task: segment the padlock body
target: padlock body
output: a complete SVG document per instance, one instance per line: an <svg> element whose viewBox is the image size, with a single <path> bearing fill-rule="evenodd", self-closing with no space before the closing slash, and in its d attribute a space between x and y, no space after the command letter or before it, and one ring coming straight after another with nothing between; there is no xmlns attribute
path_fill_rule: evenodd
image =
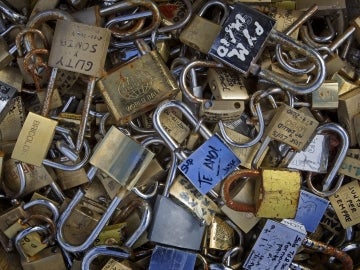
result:
<svg viewBox="0 0 360 270"><path fill-rule="evenodd" d="M154 210L154 215L149 233L149 240L161 244L192 250L199 250L206 225L201 225L200 220L192 215L189 211L178 205L169 198L162 196L158 196L155 203Z"/></svg>
<svg viewBox="0 0 360 270"><path fill-rule="evenodd" d="M210 100L201 104L200 111L200 117L204 117L208 122L217 122L221 120L226 122L233 121L241 117L244 110L244 102L239 100Z"/></svg>
<svg viewBox="0 0 360 270"><path fill-rule="evenodd" d="M97 85L103 96L115 120L119 124L124 124L144 113L155 108L157 104L161 101L175 96L178 91L178 87L172 75L159 54L155 51L151 51L140 57L110 72L97 83Z"/></svg>
<svg viewBox="0 0 360 270"><path fill-rule="evenodd" d="M198 15L195 15L194 19L187 25L181 33L179 38L181 42L205 54L207 54L209 51L213 42L221 30L221 26L202 17Z"/></svg>

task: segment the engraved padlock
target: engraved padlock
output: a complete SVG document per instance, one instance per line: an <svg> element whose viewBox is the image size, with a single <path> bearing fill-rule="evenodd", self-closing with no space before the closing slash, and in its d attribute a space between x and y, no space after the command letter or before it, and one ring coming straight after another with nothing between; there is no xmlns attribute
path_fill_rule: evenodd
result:
<svg viewBox="0 0 360 270"><path fill-rule="evenodd" d="M204 4L199 12L193 19L182 31L179 38L181 42L203 53L207 54L213 42L218 34L219 34L223 24L229 13L229 9L227 5L219 1L215 0L211 0ZM202 17L209 8L215 6L217 6L222 8L224 12L222 19L219 24L211 21Z"/></svg>
<svg viewBox="0 0 360 270"><path fill-rule="evenodd" d="M169 70L159 55L157 51L151 50L143 40L137 40L136 43L142 55L139 57L111 71L98 82L97 85L101 92L116 122L124 124L143 113L155 108L158 103L165 99L173 97L177 94L178 88L176 83ZM137 75L141 73L141 77Z"/></svg>

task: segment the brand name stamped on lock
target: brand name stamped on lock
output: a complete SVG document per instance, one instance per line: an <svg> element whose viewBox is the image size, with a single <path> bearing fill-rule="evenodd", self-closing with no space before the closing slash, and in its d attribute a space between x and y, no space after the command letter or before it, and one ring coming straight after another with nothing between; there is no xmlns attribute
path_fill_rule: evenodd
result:
<svg viewBox="0 0 360 270"><path fill-rule="evenodd" d="M178 166L180 170L203 195L207 193L216 185L230 174L240 165L240 161L236 156L217 135L214 135L203 144Z"/></svg>

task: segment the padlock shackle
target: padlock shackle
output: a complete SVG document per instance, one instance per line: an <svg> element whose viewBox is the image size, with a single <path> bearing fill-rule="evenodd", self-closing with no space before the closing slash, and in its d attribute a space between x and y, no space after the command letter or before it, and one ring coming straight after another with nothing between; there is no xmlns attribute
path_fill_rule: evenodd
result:
<svg viewBox="0 0 360 270"><path fill-rule="evenodd" d="M228 4L227 6L224 2L217 0L209 0L211 1L206 1L206 2L201 8L198 13L198 17L199 15L200 17L204 15L207 9L213 6L218 6L222 8L224 12L224 13L220 22L218 23L221 25L223 24L228 17L230 12L229 9ZM204 29L204 31L209 31L209 29Z"/></svg>
<svg viewBox="0 0 360 270"><path fill-rule="evenodd" d="M303 246L327 255L333 256L341 262L343 266L344 267L340 269L347 270L352 270L353 268L353 262L350 256L345 252L344 252L337 248L315 240L308 238L310 237L305 237L302 243Z"/></svg>
<svg viewBox="0 0 360 270"><path fill-rule="evenodd" d="M307 21L306 25L308 29L308 31L310 38L316 42L321 43L326 43L330 41L336 36L336 32L333 26L329 17L330 16L325 16L325 20L327 28L328 28L329 32L327 35L321 36L316 35L314 32L313 26L311 22L309 21Z"/></svg>
<svg viewBox="0 0 360 270"><path fill-rule="evenodd" d="M5 181L1 181L1 186L3 190L5 193L4 195L0 195L0 198L7 198L16 199L22 196L24 193L26 189L26 176L24 170L22 166L22 162L18 162L18 161L14 164L16 164L17 171L19 176L20 185L19 187L19 191L13 195L9 188L5 185Z"/></svg>
<svg viewBox="0 0 360 270"><path fill-rule="evenodd" d="M199 133L206 139L209 139L213 135L207 127L196 118L188 107L183 102L175 100L165 100L158 105L154 112L153 117L153 121L154 127L160 136L166 143L170 150L175 153L179 161L185 160L187 156L184 152L180 150L180 146L175 141L166 131L162 125L160 118L162 112L167 109L171 108L175 108L181 111L183 115L189 122L193 126L198 129Z"/></svg>
<svg viewBox="0 0 360 270"><path fill-rule="evenodd" d="M28 28L24 28L26 29L22 29L16 36L15 40L15 44L17 49L18 55L18 57L24 57L23 50L21 49L22 45L21 46L23 38L25 41L25 36L28 34L36 34L41 38L43 45L45 49L49 49L49 46L48 41L43 32L38 29ZM31 50L36 48L37 47L33 46L29 49L27 48L28 51L32 51Z"/></svg>
<svg viewBox="0 0 360 270"><path fill-rule="evenodd" d="M256 103L255 108L256 108L256 112L258 119L259 125L259 129L256 136L251 140L245 143L239 143L230 138L226 131L225 126L222 120L220 120L218 124L219 126L220 132L223 138L229 145L240 148L246 148L251 147L258 143L261 139L264 133L265 129L265 123L261 109L261 107L260 103Z"/></svg>
<svg viewBox="0 0 360 270"><path fill-rule="evenodd" d="M191 1L187 0L182 0L182 1L186 6L187 13L186 13L182 19L172 25L166 26L161 27L156 31L161 34L177 30L182 28L189 22L192 17L193 13L193 9Z"/></svg>
<svg viewBox="0 0 360 270"><path fill-rule="evenodd" d="M74 19L68 12L58 9L49 9L37 13L27 22L26 27L24 30L29 29L40 29L42 25L48 21L61 20L74 21ZM25 46L28 51L35 47L35 40L33 36L34 35L28 34L24 36L24 42Z"/></svg>
<svg viewBox="0 0 360 270"><path fill-rule="evenodd" d="M339 135L340 139L340 144L338 147L340 148L337 152L335 159L336 160L330 172L323 178L322 191L318 190L312 183L312 173L308 173L306 179L308 188L315 194L322 197L327 197L333 195L341 187L344 177L343 173L339 175L337 182L333 189L329 190L332 185L345 157L350 144L349 136L346 131L343 127L336 123L326 123L317 127L315 134L320 134L326 132L333 132Z"/></svg>
<svg viewBox="0 0 360 270"><path fill-rule="evenodd" d="M203 99L195 96L190 89L187 84L187 77L188 73L193 71L195 67L219 68L224 68L223 64L212 61L204 61L196 60L188 63L183 69L180 75L179 82L182 92L188 100L194 103L204 103L210 101L209 99Z"/></svg>
<svg viewBox="0 0 360 270"><path fill-rule="evenodd" d="M85 192L81 189L79 189L71 201L68 206L61 215L58 221L57 226L57 239L61 247L71 253L80 252L87 250L92 244L96 239L99 234L107 224L113 214L116 210L122 199L118 195L113 199L105 212L101 218L83 243L76 245L67 242L65 239L63 230L66 222L72 212L81 200L85 195Z"/></svg>
<svg viewBox="0 0 360 270"><path fill-rule="evenodd" d="M125 10L130 8L139 6L144 7L152 12L152 18L151 23L139 32L136 26L135 29L137 31L131 31L127 33L126 31L121 31L114 26L117 21L111 20L106 23L105 28L108 28L116 38L121 38L122 40L129 39L135 39L150 35L153 31L159 27L161 22L161 15L159 10L157 6L153 1L133 0L125 0L100 10L100 16L106 16L115 12Z"/></svg>
<svg viewBox="0 0 360 270"><path fill-rule="evenodd" d="M58 208L51 202L47 200L39 199L36 200L30 201L27 203L23 205L23 209L26 211L35 206L43 206L50 210L52 214L52 220L56 223L58 219L60 214Z"/></svg>
<svg viewBox="0 0 360 270"><path fill-rule="evenodd" d="M23 230L19 232L16 236L14 240L15 247L20 256L23 261L28 261L28 258L24 252L21 246L20 242L23 238L32 233L39 232L43 233L47 233L48 231L48 230L45 226L37 225L39 226L30 227Z"/></svg>
<svg viewBox="0 0 360 270"><path fill-rule="evenodd" d="M130 258L131 254L131 251L129 250L124 249L124 247L120 247L103 245L99 245L99 246L94 247L88 251L86 253L82 260L81 266L81 270L90 270L90 266L94 259L95 259L100 256L108 256L117 258L122 259L126 259Z"/></svg>
<svg viewBox="0 0 360 270"><path fill-rule="evenodd" d="M273 72L266 69L261 69L259 65L254 64L251 68L251 73L258 76L259 78L264 79L270 81L293 94L298 95L305 95L310 93L316 90L321 86L325 79L326 75L326 70L325 63L322 57L315 50L310 47L295 40L279 32L272 30L270 36L271 39L282 46L288 47L300 54L308 57L311 62L315 65L317 72L312 81L306 84L297 84Z"/></svg>
<svg viewBox="0 0 360 270"><path fill-rule="evenodd" d="M69 171L73 171L81 169L88 161L90 157L91 151L90 147L86 139L85 141L84 139L83 144L84 151L84 155L83 159L76 163L72 165L67 165L60 163L56 162L46 159L43 160L42 164L48 166L62 170Z"/></svg>

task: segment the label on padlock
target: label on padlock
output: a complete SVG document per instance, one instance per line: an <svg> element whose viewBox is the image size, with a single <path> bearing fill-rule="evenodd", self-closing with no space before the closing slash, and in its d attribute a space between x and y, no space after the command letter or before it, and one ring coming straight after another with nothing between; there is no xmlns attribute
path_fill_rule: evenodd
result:
<svg viewBox="0 0 360 270"><path fill-rule="evenodd" d="M280 141L289 145L297 151L302 150L308 143L309 138L311 137L317 127L319 123L313 118L306 115L306 114L287 105L281 105L277 110L275 115L269 124L267 131L267 135L275 140Z"/></svg>
<svg viewBox="0 0 360 270"><path fill-rule="evenodd" d="M156 246L152 254L150 263L149 270L181 270L194 269L197 255L194 253L188 252L167 247Z"/></svg>
<svg viewBox="0 0 360 270"><path fill-rule="evenodd" d="M329 201L314 194L301 189L300 193L300 197L297 211L294 219L304 225L307 231L314 232L318 226L327 208Z"/></svg>
<svg viewBox="0 0 360 270"><path fill-rule="evenodd" d="M344 185L333 195L328 197L344 229L354 225L360 223L360 187L357 180Z"/></svg>
<svg viewBox="0 0 360 270"><path fill-rule="evenodd" d="M295 169L303 171L308 171L312 172L325 173L327 172L328 162L329 149L328 136L321 134L313 136L314 137L308 146L302 151L296 153L287 167L290 169Z"/></svg>
<svg viewBox="0 0 360 270"><path fill-rule="evenodd" d="M286 225L268 219L264 227L245 262L243 268L251 270L275 270L288 269L295 255L298 248L301 244L306 235L305 234Z"/></svg>
<svg viewBox="0 0 360 270"><path fill-rule="evenodd" d="M207 225L210 225L215 214L219 213L220 215L221 211L218 207L215 202L213 202L210 198L205 195L201 195L188 180L183 178L180 174L175 180L172 185L170 189L170 195L190 209L192 213L196 215L200 219L204 219Z"/></svg>
<svg viewBox="0 0 360 270"><path fill-rule="evenodd" d="M64 20L58 20L56 26L49 58L49 66L96 77L100 77L104 75L104 66L106 58L106 55L110 40L111 34L110 30L104 28L86 25L86 24L77 23Z"/></svg>
<svg viewBox="0 0 360 270"><path fill-rule="evenodd" d="M233 10L224 24L220 34L218 35L211 48L209 54L230 66L243 73L247 74L252 63L257 60L271 31L275 24L275 20L243 4L236 3Z"/></svg>
<svg viewBox="0 0 360 270"><path fill-rule="evenodd" d="M240 160L236 156L230 149L217 135L214 135L206 141L186 159L178 166L179 169L200 192L203 195L207 193L222 180L232 173L240 164Z"/></svg>
<svg viewBox="0 0 360 270"><path fill-rule="evenodd" d="M37 166L41 166L42 162L44 159L49 149L54 135L57 122L42 116L29 112L29 113L22 128L14 149L11 157L20 161Z"/></svg>

